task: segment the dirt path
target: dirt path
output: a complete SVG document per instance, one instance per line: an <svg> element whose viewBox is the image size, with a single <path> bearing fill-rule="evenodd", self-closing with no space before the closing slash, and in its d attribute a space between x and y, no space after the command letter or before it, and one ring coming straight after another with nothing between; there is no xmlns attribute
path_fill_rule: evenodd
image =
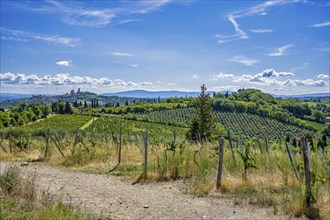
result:
<svg viewBox="0 0 330 220"><path fill-rule="evenodd" d="M27 126L35 123L40 122L48 118L55 116L57 114L50 114L52 115L48 115L46 118L42 118L37 120L33 122L30 122L25 125L22 126Z"/></svg>
<svg viewBox="0 0 330 220"><path fill-rule="evenodd" d="M89 127L92 123L98 119L99 118L93 118L90 120L85 124L78 129L83 130L84 130Z"/></svg>
<svg viewBox="0 0 330 220"><path fill-rule="evenodd" d="M235 206L232 201L221 198L209 197L197 198L184 193L182 182L168 182L141 184L133 185L129 182L124 181L117 177L106 175L88 174L80 172L68 172L60 168L56 168L39 163L21 167L23 175L31 175L31 173L35 173L37 177L37 188L42 191L46 191L51 195L53 199L61 199L65 202L80 208L84 212L101 218L114 219L287 219L290 217L271 214L271 209L264 209L248 206ZM11 163L5 162L0 164L0 173Z"/></svg>

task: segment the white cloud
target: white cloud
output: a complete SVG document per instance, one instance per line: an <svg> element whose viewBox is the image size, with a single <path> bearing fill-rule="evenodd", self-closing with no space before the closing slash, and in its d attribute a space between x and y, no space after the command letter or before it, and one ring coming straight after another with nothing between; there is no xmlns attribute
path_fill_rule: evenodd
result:
<svg viewBox="0 0 330 220"><path fill-rule="evenodd" d="M124 88L144 86L152 85L152 82L131 82L133 81L126 82L120 79L115 79L113 80L107 77L95 78L87 76L72 76L66 73L57 74L54 76L47 75L40 77L33 74L29 75L23 74L15 74L8 72L6 73L0 74L0 82L4 84L18 85L24 85L24 84L40 86L61 86L80 85L101 86L120 87Z"/></svg>
<svg viewBox="0 0 330 220"><path fill-rule="evenodd" d="M59 61L55 63L60 66L64 66L67 67L72 66L72 61L70 60L62 60L64 61Z"/></svg>
<svg viewBox="0 0 330 220"><path fill-rule="evenodd" d="M243 29L241 29L237 20L239 18L247 17L256 15L260 15L262 16L267 15L267 14L270 9L271 8L275 6L289 4L291 3L304 2L304 0L270 0L259 4L258 4L245 10L239 11L237 11L228 15L228 19L232 24L234 28L235 32L235 34L226 36L219 34L218 34L214 36L218 39L218 43L225 43L241 39L249 39L249 36L245 33ZM260 32L255 32L258 33L262 33Z"/></svg>
<svg viewBox="0 0 330 220"><path fill-rule="evenodd" d="M140 67L139 66L138 64L132 64L131 67L136 68Z"/></svg>
<svg viewBox="0 0 330 220"><path fill-rule="evenodd" d="M301 69L305 69L307 65L308 67L309 63L307 62L303 63L302 62L301 66L294 67L290 70L293 72L294 72Z"/></svg>
<svg viewBox="0 0 330 220"><path fill-rule="evenodd" d="M225 78L234 78L234 75L233 74L223 73L221 72L213 76L213 80L214 80Z"/></svg>
<svg viewBox="0 0 330 220"><path fill-rule="evenodd" d="M249 38L247 34L242 30L239 28L239 24L236 21L234 16L230 15L229 17L228 15L228 20L231 22L235 29L236 35L239 39L247 39Z"/></svg>
<svg viewBox="0 0 330 220"><path fill-rule="evenodd" d="M272 77L281 77L290 76L294 76L294 74L290 72L278 72L273 69L267 69L263 71L262 72L255 75L255 77L261 78L262 77L267 77L265 78Z"/></svg>
<svg viewBox="0 0 330 220"><path fill-rule="evenodd" d="M99 8L90 4L83 2L60 1L50 0L47 1L43 2L37 8L36 6L32 7L27 3L23 2L17 3L17 5L21 5L21 9L22 8L39 13L55 14L60 16L62 21L63 22L70 25L82 26L95 27L104 27L112 23L116 18L120 21L116 24L122 24L134 21L135 20L130 18L130 15L139 14L143 14L151 12L156 10L160 8L164 5L171 2L170 0L144 1L146 0L138 1L118 1L115 7L111 1L105 1L105 4L109 4L108 6L106 5L102 8Z"/></svg>
<svg viewBox="0 0 330 220"><path fill-rule="evenodd" d="M124 52L112 52L112 55L115 56L125 56L129 57L133 56L133 54Z"/></svg>
<svg viewBox="0 0 330 220"><path fill-rule="evenodd" d="M200 77L196 74L195 74L191 77L194 79L198 79Z"/></svg>
<svg viewBox="0 0 330 220"><path fill-rule="evenodd" d="M75 47L79 45L80 43L80 39L78 38L74 38L66 37L55 35L44 35L36 33L19 30L16 30L4 28L0 28L1 31L12 36L4 38L14 40L20 41L37 40L39 40L51 43L58 45L62 45L71 47Z"/></svg>
<svg viewBox="0 0 330 220"><path fill-rule="evenodd" d="M320 74L316 77L321 79L325 79L329 78L329 75L325 74Z"/></svg>
<svg viewBox="0 0 330 220"><path fill-rule="evenodd" d="M330 22L328 21L329 22L325 22L311 25L311 27L323 27L330 26Z"/></svg>
<svg viewBox="0 0 330 220"><path fill-rule="evenodd" d="M247 58L243 56L239 55L240 56L236 56L228 60L235 62L243 64L249 66L253 66L256 62L257 64L258 60Z"/></svg>
<svg viewBox="0 0 330 220"><path fill-rule="evenodd" d="M324 87L328 85L328 83L327 82L323 80L319 80L315 81L311 79L301 80L293 80L289 79L284 82L282 82L283 85L288 86L307 86L320 87Z"/></svg>
<svg viewBox="0 0 330 220"><path fill-rule="evenodd" d="M173 83L169 83L166 85L171 86L175 86L177 84Z"/></svg>
<svg viewBox="0 0 330 220"><path fill-rule="evenodd" d="M330 52L330 47L325 47L321 48L314 48L315 51L320 52Z"/></svg>
<svg viewBox="0 0 330 220"><path fill-rule="evenodd" d="M303 80L295 79L288 79L284 81L278 80L274 78L270 78L266 77L266 78L259 77L248 75L243 75L232 81L235 82L242 82L256 84L268 86L283 86L292 87L299 86L318 87L324 87L329 86L327 82L323 80L315 80L317 81L310 79Z"/></svg>
<svg viewBox="0 0 330 220"><path fill-rule="evenodd" d="M256 33L270 33L274 31L270 29L269 29L252 29L249 31Z"/></svg>
<svg viewBox="0 0 330 220"><path fill-rule="evenodd" d="M225 43L236 40L241 39L249 39L249 36L241 29L240 29L239 25L235 19L235 17L229 14L228 19L232 24L233 25L235 30L235 34L230 36L223 36L225 35L216 34L215 37L216 38L218 39L218 43Z"/></svg>
<svg viewBox="0 0 330 220"><path fill-rule="evenodd" d="M287 45L277 48L271 53L267 54L269 56L282 56L286 55L285 52L288 48L293 47L293 44L287 44Z"/></svg>
<svg viewBox="0 0 330 220"><path fill-rule="evenodd" d="M119 21L115 24L119 25L122 24L125 24L138 21L138 19L127 19Z"/></svg>
<svg viewBox="0 0 330 220"><path fill-rule="evenodd" d="M232 81L234 82L248 82L254 77L251 75L244 74L240 76L239 76Z"/></svg>
<svg viewBox="0 0 330 220"><path fill-rule="evenodd" d="M221 86L215 86L211 88L211 90L216 91L237 91L237 90L241 88L238 86L232 85L234 86L228 85L230 86L225 86L219 85Z"/></svg>
<svg viewBox="0 0 330 220"><path fill-rule="evenodd" d="M156 81L157 84L163 84L165 82L160 81Z"/></svg>
<svg viewBox="0 0 330 220"><path fill-rule="evenodd" d="M294 79L288 79L284 81L278 80L275 78L286 77L293 77L294 75L293 73L289 72L278 72L273 69L267 69L255 75L247 75L245 74L240 76L236 78L234 78L233 82L240 82L256 84L268 86L284 86L288 87L292 86L298 86L319 87L324 87L329 86L327 82L323 80L316 80L308 79L304 80ZM328 75L320 74L318 78L325 77Z"/></svg>

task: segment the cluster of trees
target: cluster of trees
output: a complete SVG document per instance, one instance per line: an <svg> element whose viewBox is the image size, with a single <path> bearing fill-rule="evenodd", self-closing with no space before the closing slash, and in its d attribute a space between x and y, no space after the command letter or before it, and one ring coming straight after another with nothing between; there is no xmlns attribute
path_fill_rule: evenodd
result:
<svg viewBox="0 0 330 220"><path fill-rule="evenodd" d="M165 103L167 102L159 103L144 103L140 102L133 106L132 105L124 106L109 107L105 107L97 109L90 109L90 113L93 114L101 113L110 114L138 114L150 112L155 111L181 108L186 108L187 106L186 104L178 103Z"/></svg>
<svg viewBox="0 0 330 220"><path fill-rule="evenodd" d="M31 122L33 122L41 118L46 118L52 111L51 107L41 103L35 103L27 105L25 104L27 103L20 103L19 105L11 108L10 111L5 112L5 111L0 112L0 129L12 126L16 126L25 125Z"/></svg>
<svg viewBox="0 0 330 220"><path fill-rule="evenodd" d="M317 110L321 111L321 112L330 114L330 105L327 105L323 103L317 103L315 107L314 105L314 109Z"/></svg>
<svg viewBox="0 0 330 220"><path fill-rule="evenodd" d="M239 92L231 95L216 94L213 101L213 108L218 111L222 111L246 113L256 114L261 116L273 118L280 121L300 126L307 127L307 125L301 120L308 120L323 123L326 116L326 113L316 109L312 109L308 104L292 99L277 99L270 95L254 89L241 89L237 91Z"/></svg>
<svg viewBox="0 0 330 220"><path fill-rule="evenodd" d="M71 114L73 113L73 109L71 103L69 102L53 102L51 106L51 110L53 113L60 114Z"/></svg>

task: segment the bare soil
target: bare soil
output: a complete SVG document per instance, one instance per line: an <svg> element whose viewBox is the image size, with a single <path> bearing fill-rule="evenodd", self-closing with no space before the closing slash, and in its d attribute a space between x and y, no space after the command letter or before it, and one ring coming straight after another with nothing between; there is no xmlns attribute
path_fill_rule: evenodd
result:
<svg viewBox="0 0 330 220"><path fill-rule="evenodd" d="M91 174L80 172L72 172L60 167L54 167L40 163L31 163L26 166L21 167L23 176L36 175L36 182L37 190L46 193L54 200L61 200L72 205L85 213L101 219L289 219L294 217L283 215L274 215L272 208L263 208L247 205L235 205L234 201L223 198L220 193L210 196L202 197L198 197L185 193L185 185L182 180L178 181L174 181L140 184L132 185L131 182L115 176L100 174ZM15 163L3 162L0 165L0 172L3 172L5 168ZM19 162L14 164L19 166Z"/></svg>

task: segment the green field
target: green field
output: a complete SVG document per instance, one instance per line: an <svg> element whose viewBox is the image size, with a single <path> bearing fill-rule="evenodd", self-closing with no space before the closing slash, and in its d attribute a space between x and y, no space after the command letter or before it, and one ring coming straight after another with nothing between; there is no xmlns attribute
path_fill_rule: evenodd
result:
<svg viewBox="0 0 330 220"><path fill-rule="evenodd" d="M320 132L325 128L328 126L326 125L328 124L324 123L323 124L311 121L307 121L307 119L305 122L310 125L314 127L316 129L317 129L318 132Z"/></svg>
<svg viewBox="0 0 330 220"><path fill-rule="evenodd" d="M86 130L91 132L94 131L95 133L104 134L104 133L114 135L118 137L120 131L120 127L122 127L122 133L125 140L128 140L129 138L134 139L138 136L144 136L148 129L148 135L151 142L156 143L162 141L168 142L173 141L174 130L177 136L177 140L179 141L184 139L187 129L173 126L165 125L155 123L136 121L132 120L128 120L117 118L100 118L93 123L93 124L89 126Z"/></svg>
<svg viewBox="0 0 330 220"><path fill-rule="evenodd" d="M28 130L41 129L46 129L48 128L52 130L76 130L78 129L90 120L93 118L90 116L69 115L56 115L45 119L22 127Z"/></svg>

